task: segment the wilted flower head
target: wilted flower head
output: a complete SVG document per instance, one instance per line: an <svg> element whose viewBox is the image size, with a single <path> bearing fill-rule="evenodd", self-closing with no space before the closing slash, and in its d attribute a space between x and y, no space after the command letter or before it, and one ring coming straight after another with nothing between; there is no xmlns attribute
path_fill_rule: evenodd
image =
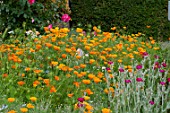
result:
<svg viewBox="0 0 170 113"><path fill-rule="evenodd" d="M154 105L154 101L149 101L150 105Z"/></svg>
<svg viewBox="0 0 170 113"><path fill-rule="evenodd" d="M137 64L136 69L140 70L138 69L142 69L142 65L138 65Z"/></svg>
<svg viewBox="0 0 170 113"><path fill-rule="evenodd" d="M141 78L136 78L136 81L139 82L143 82L143 79Z"/></svg>
<svg viewBox="0 0 170 113"><path fill-rule="evenodd" d="M71 19L69 15L67 14L63 14L61 18L62 21L65 22L69 22Z"/></svg>

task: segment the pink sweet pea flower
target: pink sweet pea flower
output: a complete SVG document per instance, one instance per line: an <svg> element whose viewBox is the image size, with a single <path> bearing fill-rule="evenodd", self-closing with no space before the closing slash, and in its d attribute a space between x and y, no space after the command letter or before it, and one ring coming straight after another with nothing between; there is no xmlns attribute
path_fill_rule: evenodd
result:
<svg viewBox="0 0 170 113"><path fill-rule="evenodd" d="M35 4L35 0L28 0L28 2L31 6L34 2Z"/></svg>
<svg viewBox="0 0 170 113"><path fill-rule="evenodd" d="M62 21L65 22L69 22L71 19L69 15L67 14L63 14L61 18Z"/></svg>
<svg viewBox="0 0 170 113"><path fill-rule="evenodd" d="M150 105L154 105L154 101L150 100L152 101L149 101Z"/></svg>
<svg viewBox="0 0 170 113"><path fill-rule="evenodd" d="M136 78L136 81L139 82L143 82L143 79L141 78Z"/></svg>
<svg viewBox="0 0 170 113"><path fill-rule="evenodd" d="M80 96L77 100L80 102L86 101L85 100L85 99L81 97Z"/></svg>

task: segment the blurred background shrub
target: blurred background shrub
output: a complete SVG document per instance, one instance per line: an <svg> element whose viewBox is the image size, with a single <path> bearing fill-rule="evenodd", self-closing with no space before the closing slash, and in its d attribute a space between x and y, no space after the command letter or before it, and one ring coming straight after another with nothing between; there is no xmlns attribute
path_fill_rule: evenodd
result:
<svg viewBox="0 0 170 113"><path fill-rule="evenodd" d="M122 28L125 26L127 27L127 32L132 33L136 33L141 32L146 34L146 36L153 36L155 39L160 40L167 40L170 35L170 22L168 22L168 16L167 18L168 8L168 1L166 0L71 0L71 7L72 15L71 13L72 23L72 27L77 27L77 25L87 30L88 29L90 24L93 26L95 25L96 26L100 25L102 30L105 31L110 31L110 28L114 26Z"/></svg>

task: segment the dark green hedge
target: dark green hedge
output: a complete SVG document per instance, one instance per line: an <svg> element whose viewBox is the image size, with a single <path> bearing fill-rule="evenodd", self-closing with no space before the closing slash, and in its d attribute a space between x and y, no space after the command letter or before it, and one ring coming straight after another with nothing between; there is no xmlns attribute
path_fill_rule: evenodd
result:
<svg viewBox="0 0 170 113"><path fill-rule="evenodd" d="M81 23L83 28L86 29L88 24L96 25L101 25L102 30L105 31L110 31L110 27L116 26L121 28L124 26L128 27L127 28L127 32L132 33L136 33L140 32L144 33L148 36L152 36L156 39L162 40L166 40L170 35L170 22L168 22L168 6L168 1L166 0L71 0L71 4L72 16L71 14L72 19L72 23L73 27L77 26L77 23ZM151 26L150 30L146 28L147 25Z"/></svg>

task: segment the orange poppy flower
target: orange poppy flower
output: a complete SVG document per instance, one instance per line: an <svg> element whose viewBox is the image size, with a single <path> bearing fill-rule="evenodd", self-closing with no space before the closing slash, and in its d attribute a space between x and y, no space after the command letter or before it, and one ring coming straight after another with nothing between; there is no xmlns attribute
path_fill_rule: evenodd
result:
<svg viewBox="0 0 170 113"><path fill-rule="evenodd" d="M77 87L81 86L80 85L80 83L78 82L73 82L73 84Z"/></svg>
<svg viewBox="0 0 170 113"><path fill-rule="evenodd" d="M81 69L82 68L85 68L86 66L86 64L80 64Z"/></svg>
<svg viewBox="0 0 170 113"><path fill-rule="evenodd" d="M102 111L102 113L111 113L111 110L107 108L103 108Z"/></svg>
<svg viewBox="0 0 170 113"><path fill-rule="evenodd" d="M48 87L50 84L50 80L48 79L44 79L43 81Z"/></svg>
<svg viewBox="0 0 170 113"><path fill-rule="evenodd" d="M83 80L81 81L85 84L90 84L92 82L89 80Z"/></svg>
<svg viewBox="0 0 170 113"><path fill-rule="evenodd" d="M15 100L15 98L8 98L8 102L14 102Z"/></svg>
<svg viewBox="0 0 170 113"><path fill-rule="evenodd" d="M41 83L37 80L33 82L33 87L35 87Z"/></svg>
<svg viewBox="0 0 170 113"><path fill-rule="evenodd" d="M98 83L102 81L100 78L96 77L93 78L93 79L95 83Z"/></svg>
<svg viewBox="0 0 170 113"><path fill-rule="evenodd" d="M37 98L35 97L30 97L30 100L33 102L37 101Z"/></svg>
<svg viewBox="0 0 170 113"><path fill-rule="evenodd" d="M62 54L62 58L66 58L68 56L66 54Z"/></svg>
<svg viewBox="0 0 170 113"><path fill-rule="evenodd" d="M95 62L95 60L94 59L90 59L89 62L91 64Z"/></svg>
<svg viewBox="0 0 170 113"><path fill-rule="evenodd" d="M55 80L58 81L60 80L59 76L55 76Z"/></svg>
<svg viewBox="0 0 170 113"><path fill-rule="evenodd" d="M71 94L67 94L67 96L71 98L74 94L72 92Z"/></svg>
<svg viewBox="0 0 170 113"><path fill-rule="evenodd" d="M32 109L35 107L30 103L28 103L27 106L27 108Z"/></svg>
<svg viewBox="0 0 170 113"><path fill-rule="evenodd" d="M8 75L6 72L4 75L3 73L3 78L7 77Z"/></svg>
<svg viewBox="0 0 170 113"><path fill-rule="evenodd" d="M53 46L54 50L55 50L59 51L60 49L61 48L57 46Z"/></svg>
<svg viewBox="0 0 170 113"><path fill-rule="evenodd" d="M55 87L53 85L50 90L50 93L52 93L57 91Z"/></svg>
<svg viewBox="0 0 170 113"><path fill-rule="evenodd" d="M89 89L86 89L85 91L88 95L92 95L94 93L90 90L92 89L87 88Z"/></svg>
<svg viewBox="0 0 170 113"><path fill-rule="evenodd" d="M20 108L20 111L23 113L27 112L29 110L26 108Z"/></svg>
<svg viewBox="0 0 170 113"><path fill-rule="evenodd" d="M19 83L17 84L21 86L25 84L25 82L24 81L20 81L16 83Z"/></svg>

